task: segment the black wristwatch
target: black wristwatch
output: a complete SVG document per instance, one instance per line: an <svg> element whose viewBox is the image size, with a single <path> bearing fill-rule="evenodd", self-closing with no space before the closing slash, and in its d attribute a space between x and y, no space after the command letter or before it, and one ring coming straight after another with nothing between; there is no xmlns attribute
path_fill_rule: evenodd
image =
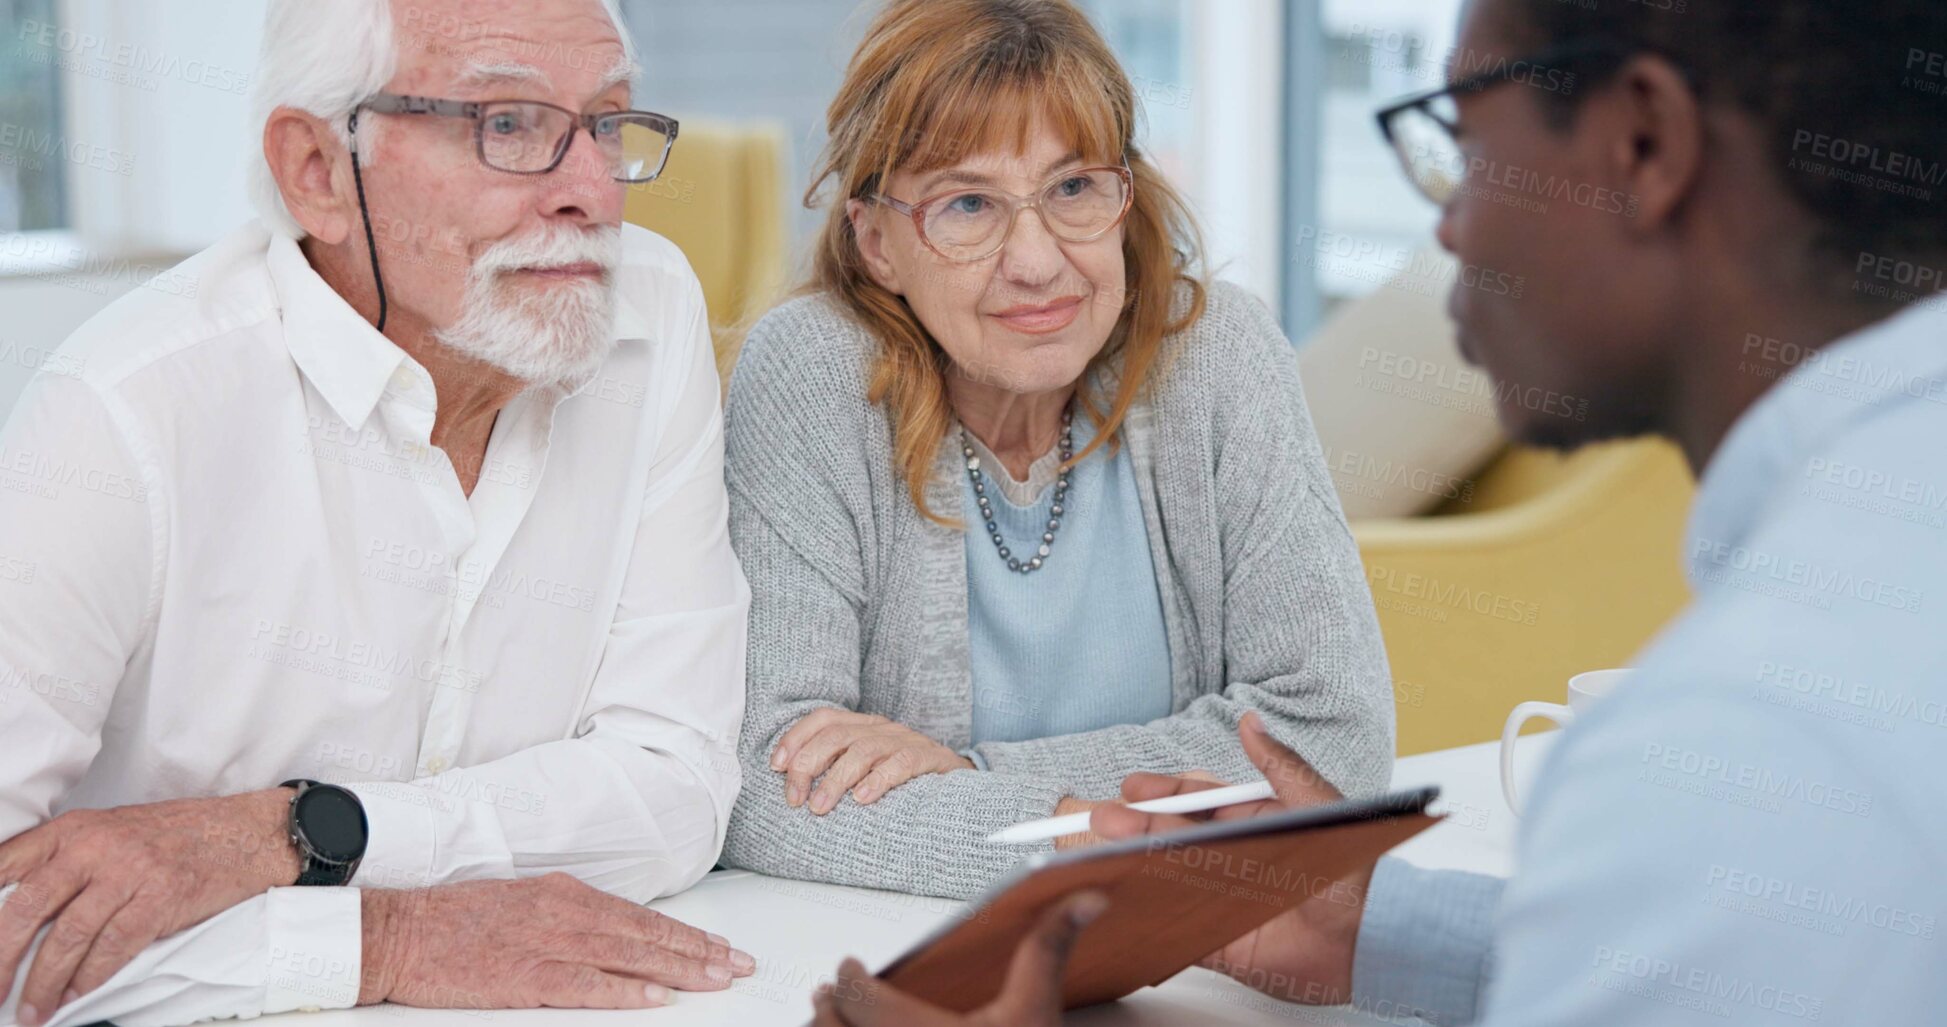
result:
<svg viewBox="0 0 1947 1027"><path fill-rule="evenodd" d="M290 839L300 855L301 867L296 884L303 886L343 886L350 881L366 852L368 841L368 824L362 805L354 793L342 787L304 779L293 779L279 785L296 789L297 793L290 802L288 823Z"/></svg>

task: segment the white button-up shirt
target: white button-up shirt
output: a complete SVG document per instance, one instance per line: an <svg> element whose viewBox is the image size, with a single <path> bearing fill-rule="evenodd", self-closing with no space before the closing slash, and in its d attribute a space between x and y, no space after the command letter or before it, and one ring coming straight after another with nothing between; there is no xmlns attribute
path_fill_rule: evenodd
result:
<svg viewBox="0 0 1947 1027"><path fill-rule="evenodd" d="M431 438L437 398L428 372L369 325L313 271L295 242L251 225L181 266L170 290L139 289L88 323L62 347L64 375L41 375L0 432L0 839L71 809L239 793L305 777L350 784L366 806L371 844L353 885L402 887L563 871L638 902L688 887L714 864L740 781L734 747L742 716L748 587L727 541L719 386L700 286L675 246L641 229L625 227L614 356L580 387L530 388L500 413L471 497ZM354 1003L361 964L357 889L279 888L153 946L102 989L59 1011L57 1023L169 1023ZM212 859L234 858L239 840L215 838Z"/></svg>

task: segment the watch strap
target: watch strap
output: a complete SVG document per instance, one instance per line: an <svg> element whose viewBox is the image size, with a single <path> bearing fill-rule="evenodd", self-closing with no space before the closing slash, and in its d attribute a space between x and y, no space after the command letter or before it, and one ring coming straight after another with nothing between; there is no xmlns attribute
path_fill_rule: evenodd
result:
<svg viewBox="0 0 1947 1027"><path fill-rule="evenodd" d="M335 887L347 884L355 871L357 864L331 864L306 857L295 885L300 886L324 886Z"/></svg>

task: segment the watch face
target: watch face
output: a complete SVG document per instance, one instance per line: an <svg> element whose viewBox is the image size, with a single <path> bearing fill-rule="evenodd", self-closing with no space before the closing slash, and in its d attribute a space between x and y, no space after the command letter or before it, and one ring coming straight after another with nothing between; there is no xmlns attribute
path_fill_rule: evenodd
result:
<svg viewBox="0 0 1947 1027"><path fill-rule="evenodd" d="M362 808L354 797L344 789L330 786L308 788L297 800L296 819L302 830L305 838L318 855L331 862L344 863L363 857L367 839L367 827Z"/></svg>

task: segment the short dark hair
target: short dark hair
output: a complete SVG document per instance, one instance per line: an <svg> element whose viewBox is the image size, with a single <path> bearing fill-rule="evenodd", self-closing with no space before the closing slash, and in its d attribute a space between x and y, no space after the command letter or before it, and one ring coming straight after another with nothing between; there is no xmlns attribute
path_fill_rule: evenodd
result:
<svg viewBox="0 0 1947 1027"><path fill-rule="evenodd" d="M1613 41L1622 55L1652 51L1684 70L1706 101L1733 103L1756 119L1768 135L1782 181L1821 226L1820 248L1849 262L1865 253L1910 258L1947 253L1947 0L1498 0L1503 25L1521 41L1544 47L1589 40ZM1580 73L1575 90L1547 98L1564 124L1572 119L1576 103L1622 66L1619 59L1568 69Z"/></svg>

